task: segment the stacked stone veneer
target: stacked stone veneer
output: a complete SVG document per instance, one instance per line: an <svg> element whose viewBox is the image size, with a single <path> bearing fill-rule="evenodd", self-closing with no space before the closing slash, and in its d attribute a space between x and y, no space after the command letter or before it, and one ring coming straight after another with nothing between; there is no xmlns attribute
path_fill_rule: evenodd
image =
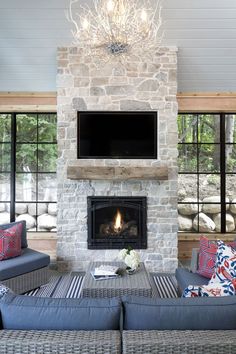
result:
<svg viewBox="0 0 236 354"><path fill-rule="evenodd" d="M177 60L176 55L176 48L169 47L158 48L153 56L134 57L127 59L126 64L116 63L107 63L97 66L94 58L86 56L82 48L72 47L58 48L58 65L57 90L58 114L58 146L59 150L58 169L58 245L57 252L59 269L85 269L90 261L98 260L105 261L114 260L117 256L119 250L87 250L87 196L147 196L148 209L147 214L148 248L140 251L141 258L149 269L157 271L174 271L177 265L177 107L176 94L177 90L176 75ZM158 112L158 160L77 160L77 111L97 111L148 111L153 110ZM67 168L71 164L81 166L90 164L92 166L154 166L169 165L169 177L166 181L148 180L110 181L102 180L98 181L92 180L84 181L67 179Z"/></svg>

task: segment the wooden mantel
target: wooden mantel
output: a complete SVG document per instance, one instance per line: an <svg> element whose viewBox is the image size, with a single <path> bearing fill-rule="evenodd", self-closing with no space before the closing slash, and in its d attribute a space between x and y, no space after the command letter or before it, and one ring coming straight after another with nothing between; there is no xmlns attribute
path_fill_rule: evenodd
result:
<svg viewBox="0 0 236 354"><path fill-rule="evenodd" d="M67 179L84 180L130 180L134 179L149 180L168 180L168 167L163 165L163 166L127 166L81 166L75 165L69 165L67 168Z"/></svg>

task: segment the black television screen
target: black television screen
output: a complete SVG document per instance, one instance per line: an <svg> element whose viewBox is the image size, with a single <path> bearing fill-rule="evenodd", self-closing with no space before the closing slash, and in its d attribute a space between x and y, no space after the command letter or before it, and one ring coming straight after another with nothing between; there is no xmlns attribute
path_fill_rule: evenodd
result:
<svg viewBox="0 0 236 354"><path fill-rule="evenodd" d="M148 112L78 112L78 158L116 158L120 159L139 158L153 159L157 158L157 113L152 111Z"/></svg>

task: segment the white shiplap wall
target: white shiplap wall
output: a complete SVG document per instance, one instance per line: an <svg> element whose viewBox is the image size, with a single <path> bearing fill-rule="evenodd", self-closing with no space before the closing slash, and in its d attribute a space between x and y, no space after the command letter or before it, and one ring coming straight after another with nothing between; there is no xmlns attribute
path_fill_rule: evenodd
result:
<svg viewBox="0 0 236 354"><path fill-rule="evenodd" d="M217 92L232 91L236 92L236 0L163 0L163 13L165 33L164 45L177 45L179 49L178 58L178 90L201 92L213 91ZM0 91L56 91L56 47L70 44L72 40L70 32L71 26L65 18L65 13L69 0L0 0Z"/></svg>

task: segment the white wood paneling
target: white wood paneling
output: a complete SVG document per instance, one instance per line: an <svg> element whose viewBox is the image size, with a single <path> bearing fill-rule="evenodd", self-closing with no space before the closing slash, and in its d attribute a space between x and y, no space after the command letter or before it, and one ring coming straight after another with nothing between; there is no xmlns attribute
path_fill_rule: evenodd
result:
<svg viewBox="0 0 236 354"><path fill-rule="evenodd" d="M183 19L193 20L198 19L205 19L209 20L214 19L222 19L222 13L223 15L225 20L230 19L235 19L236 14L236 10L235 6L230 8L227 8L227 0L225 2L226 5L224 9L213 7L215 8L210 8L206 6L202 9L195 9L191 8L191 3L197 0L190 0L189 3L189 8L185 9L175 8L170 9L165 9L165 5L163 5L163 16L167 19L169 20L176 19L180 20ZM205 5L208 5L207 4L207 0L206 0Z"/></svg>
<svg viewBox="0 0 236 354"><path fill-rule="evenodd" d="M213 92L236 91L236 0L163 0L163 14L165 35L163 44L178 46L178 91L205 92L209 91ZM69 0L0 0L0 91L56 91L56 47L70 44L72 40L70 31L71 27L65 17L65 12L68 6ZM89 4L90 0L81 0L81 3Z"/></svg>

